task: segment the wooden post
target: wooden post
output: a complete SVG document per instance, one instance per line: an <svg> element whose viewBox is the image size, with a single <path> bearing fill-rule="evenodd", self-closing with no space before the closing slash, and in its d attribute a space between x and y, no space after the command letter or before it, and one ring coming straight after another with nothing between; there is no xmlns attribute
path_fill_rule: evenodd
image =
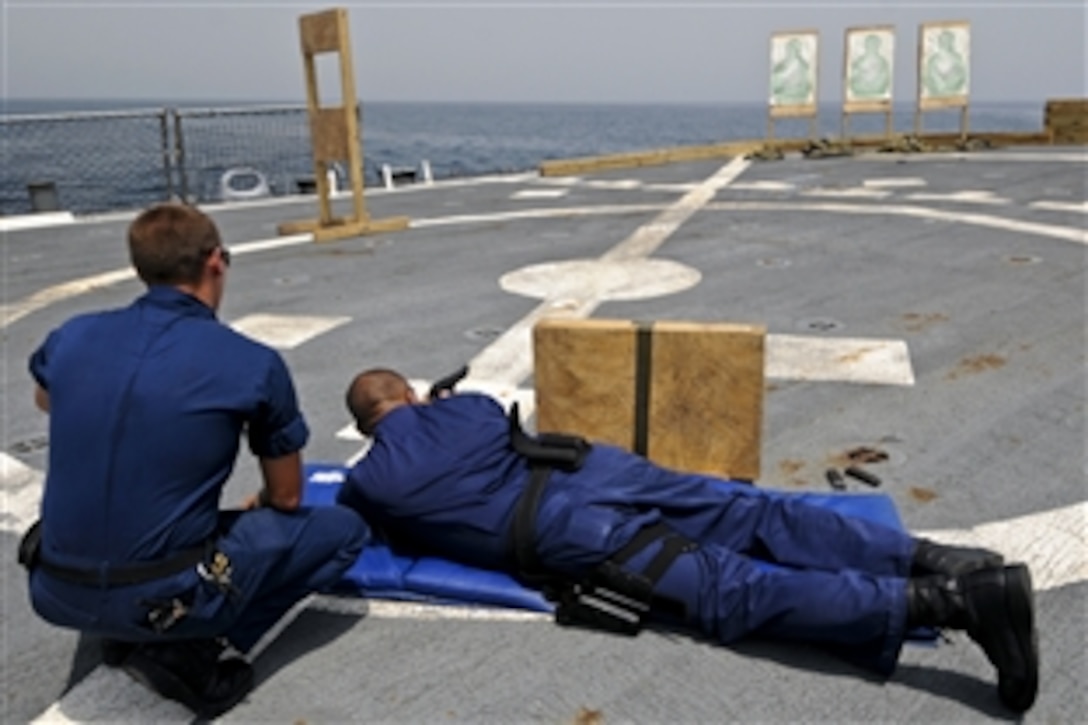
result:
<svg viewBox="0 0 1088 725"><path fill-rule="evenodd" d="M312 232L316 242L408 228L408 217L394 217L372 221L365 207L363 161L354 74L346 9L338 8L299 17L300 40L307 94L307 102L313 157L314 180L318 196L319 214L318 219L286 222L277 226L280 234ZM342 103L338 106L323 106L320 101L315 56L330 52L338 53ZM350 177L353 213L347 219L333 216L328 177L332 163L346 161Z"/></svg>

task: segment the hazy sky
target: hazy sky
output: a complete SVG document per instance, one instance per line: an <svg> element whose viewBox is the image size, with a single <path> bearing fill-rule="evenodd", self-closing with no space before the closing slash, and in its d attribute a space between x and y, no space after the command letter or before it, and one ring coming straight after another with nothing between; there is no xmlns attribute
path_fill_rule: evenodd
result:
<svg viewBox="0 0 1088 725"><path fill-rule="evenodd" d="M975 2L764 0L752 2L601 0L504 1L390 0L385 2L113 1L0 0L0 69L5 98L49 98L304 101L297 19L302 14L339 6L348 8L360 100L639 102L683 102L766 101L769 70L769 38L772 32L810 28L820 31L820 100L837 101L842 95L843 30L851 25L892 24L896 28L895 99L909 102L915 97L918 24L925 21L970 20L973 101L1028 100L1087 95L1085 70L1088 21L1083 0L990 0ZM320 64L323 89L337 82L329 55Z"/></svg>

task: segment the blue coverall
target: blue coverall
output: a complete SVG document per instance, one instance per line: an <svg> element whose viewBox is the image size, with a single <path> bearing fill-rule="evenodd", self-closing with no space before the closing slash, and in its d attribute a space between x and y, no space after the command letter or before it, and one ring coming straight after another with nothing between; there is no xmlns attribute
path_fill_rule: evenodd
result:
<svg viewBox="0 0 1088 725"><path fill-rule="evenodd" d="M298 407L293 384L280 354L220 324L212 308L172 287L154 286L126 308L75 317L53 331L30 358L31 374L50 396L50 450L41 510L42 558L55 565L102 572L131 563L161 560L211 540L231 561L231 591L201 576L194 564L179 573L143 583L119 586L89 585L63 580L37 567L30 578L31 603L40 616L57 625L121 640L143 641L224 636L240 651L247 651L293 604L307 594L331 587L356 559L370 532L357 513L339 506L283 512L265 508L244 512L219 510L220 494L233 468L244 428L252 454L271 459L301 450L310 434ZM178 623L161 635L152 631L147 614L159 603L178 599L188 610Z"/></svg>
<svg viewBox="0 0 1088 725"><path fill-rule="evenodd" d="M583 575L625 546L641 528L661 520L700 547L679 557L658 583L654 592L685 602L689 625L726 644L752 633L820 642L885 675L893 672L906 630L906 581L916 542L898 530L854 519L752 486L666 470L622 449L596 443L578 472L552 471L536 520L535 545L544 568L574 576ZM516 502L529 481L528 463L511 448L508 421L499 405L487 396L469 393L393 409L378 423L369 453L350 470L338 501L354 508L395 542L410 541L417 551L515 574L508 541ZM628 562L625 569L641 572L661 545L656 542ZM757 560L774 562L783 566L759 566Z"/></svg>

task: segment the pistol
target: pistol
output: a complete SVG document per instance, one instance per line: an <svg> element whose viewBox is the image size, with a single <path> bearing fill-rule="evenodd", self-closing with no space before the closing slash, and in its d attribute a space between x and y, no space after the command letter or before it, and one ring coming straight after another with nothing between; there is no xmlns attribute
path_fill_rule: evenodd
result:
<svg viewBox="0 0 1088 725"><path fill-rule="evenodd" d="M455 386L468 375L469 371L468 365L464 365L455 371L434 381L428 392L428 399L436 399L440 394L445 391L453 392Z"/></svg>

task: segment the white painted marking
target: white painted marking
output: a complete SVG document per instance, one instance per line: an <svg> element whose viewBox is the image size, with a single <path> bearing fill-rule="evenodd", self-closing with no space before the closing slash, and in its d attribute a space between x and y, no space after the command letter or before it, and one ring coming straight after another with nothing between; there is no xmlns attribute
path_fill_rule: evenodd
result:
<svg viewBox="0 0 1088 725"><path fill-rule="evenodd" d="M667 204L632 204L630 205L605 205L593 207L578 207L530 209L508 212L473 214L417 219L413 218L410 222L410 227L416 229L484 223L494 223L506 221L561 218L566 217L583 217L628 214L637 214L660 211L667 208Z"/></svg>
<svg viewBox="0 0 1088 725"><path fill-rule="evenodd" d="M351 318L342 316L332 317L287 315L253 314L234 321L231 325L235 330L262 343L281 350L293 349L313 338L349 322Z"/></svg>
<svg viewBox="0 0 1088 725"><path fill-rule="evenodd" d="M929 201L999 205L1004 205L1010 203L1008 199L994 196L993 191L983 190L961 190L951 193L914 193L906 195L906 199L921 201Z"/></svg>
<svg viewBox="0 0 1088 725"><path fill-rule="evenodd" d="M434 621L441 620L474 621L534 622L553 622L553 615L548 613L524 610L476 606L439 605L383 600L372 600L370 604L367 616L377 619L405 619Z"/></svg>
<svg viewBox="0 0 1088 725"><path fill-rule="evenodd" d="M653 221L636 230L630 237L604 254L601 259L607 261L648 257L689 218L713 199L719 190L729 185L750 166L751 162L739 157L727 164L675 203L667 208Z"/></svg>
<svg viewBox="0 0 1088 725"><path fill-rule="evenodd" d="M344 465L349 469L365 457L371 448L373 443L373 439L369 437L359 436L362 441L362 445L355 453L346 460Z"/></svg>
<svg viewBox="0 0 1088 725"><path fill-rule="evenodd" d="M597 189L614 190L631 190L639 188L643 185L641 181L630 179L624 180L593 180L585 182L584 186Z"/></svg>
<svg viewBox="0 0 1088 725"><path fill-rule="evenodd" d="M0 233L30 229L34 229L71 224L75 222L75 217L71 212L61 211L59 212L46 212L8 217L0 216Z"/></svg>
<svg viewBox="0 0 1088 725"><path fill-rule="evenodd" d="M0 330L5 329L18 320L36 311L61 301L136 278L134 270L130 268L124 268L101 273L62 283L40 290L25 298L16 302L0 306ZM312 234L295 235L232 245L231 250L234 255L243 255L260 251L288 247L313 241Z"/></svg>
<svg viewBox="0 0 1088 725"><path fill-rule="evenodd" d="M1044 591L1088 580L1088 503L1082 502L1065 507L981 525L965 530L939 530L922 532L918 534L943 543L990 548L1003 554L1008 562L1022 562L1030 565L1035 591Z"/></svg>
<svg viewBox="0 0 1088 725"><path fill-rule="evenodd" d="M526 189L520 190L512 194L510 198L515 199L555 198L560 198L565 196L569 193L569 189Z"/></svg>
<svg viewBox="0 0 1088 725"><path fill-rule="evenodd" d="M838 338L768 334L765 341L765 376L769 378L817 381L839 381L859 383L911 386L915 381L907 345L901 340Z"/></svg>
<svg viewBox="0 0 1088 725"><path fill-rule="evenodd" d="M867 179L863 181L863 186L867 188L879 188L883 189L892 188L899 188L922 187L927 185L926 180L916 177L893 177L889 178L881 178Z"/></svg>
<svg viewBox="0 0 1088 725"><path fill-rule="evenodd" d="M1042 200L1033 202L1028 206L1038 209L1088 214L1088 201L1074 202L1067 202Z"/></svg>
<svg viewBox="0 0 1088 725"><path fill-rule="evenodd" d="M676 193L687 193L697 188L698 183L675 183L671 184L661 183L659 184L646 184L642 186L643 190L648 191Z"/></svg>
<svg viewBox="0 0 1088 725"><path fill-rule="evenodd" d="M730 188L735 190L754 191L787 192L796 189L796 185L791 183L773 180L759 180L750 182L740 182L732 184Z"/></svg>
<svg viewBox="0 0 1088 725"><path fill-rule="evenodd" d="M614 262L586 259L534 264L508 273L500 277L499 284L505 291L536 299L552 299L590 295L603 300L640 300L671 294L694 287L702 279L699 270L673 261L658 259L639 259Z"/></svg>
<svg viewBox="0 0 1088 725"><path fill-rule="evenodd" d="M843 214L912 216L919 218L967 224L1047 237L1088 245L1088 231L1055 225L1009 219L977 213L940 210L917 206L876 204L870 205L838 204L830 202L821 203L773 202L716 202L708 205L707 209L721 211L818 211Z"/></svg>
<svg viewBox="0 0 1088 725"><path fill-rule="evenodd" d="M854 158L869 161L892 161L905 160L911 162L939 161L1006 162L1057 162L1084 163L1088 162L1088 152L1065 153L1061 152L990 152L980 151L977 152L896 153L860 154Z"/></svg>
<svg viewBox="0 0 1088 725"><path fill-rule="evenodd" d="M38 291L20 301L0 306L0 329L4 329L18 320L33 312L64 300L135 278L135 272L131 269L121 269L89 276L56 285Z"/></svg>
<svg viewBox="0 0 1088 725"><path fill-rule="evenodd" d="M0 511L0 531L21 535L39 515L42 488L45 477L43 473L24 464L17 459L0 451L0 489L2 493L3 507Z"/></svg>
<svg viewBox="0 0 1088 725"><path fill-rule="evenodd" d="M841 198L865 198L880 199L888 197L891 192L881 190L862 187L853 187L833 188L815 187L802 192L803 196Z"/></svg>
<svg viewBox="0 0 1088 725"><path fill-rule="evenodd" d="M574 176L564 176L562 177L542 177L535 179L535 182L539 184L557 186L573 186L581 184L583 181L582 177Z"/></svg>
<svg viewBox="0 0 1088 725"><path fill-rule="evenodd" d="M531 331L534 324L545 316L558 316L572 318L587 318L601 301L587 296L584 300L580 298L557 300L548 299L516 323L494 342L469 362L470 374L483 380L497 381L517 385L532 374ZM750 162L738 157L727 164L692 191L660 213L653 221L639 228L628 238L603 255L600 260L611 262L644 258L651 254L685 221L700 208L708 203L720 189L729 184L749 166Z"/></svg>
<svg viewBox="0 0 1088 725"><path fill-rule="evenodd" d="M162 698L127 675L123 670L99 666L74 687L66 692L61 699L32 721L33 725L54 725L72 723L175 723L179 725L193 722L193 714L179 703Z"/></svg>

